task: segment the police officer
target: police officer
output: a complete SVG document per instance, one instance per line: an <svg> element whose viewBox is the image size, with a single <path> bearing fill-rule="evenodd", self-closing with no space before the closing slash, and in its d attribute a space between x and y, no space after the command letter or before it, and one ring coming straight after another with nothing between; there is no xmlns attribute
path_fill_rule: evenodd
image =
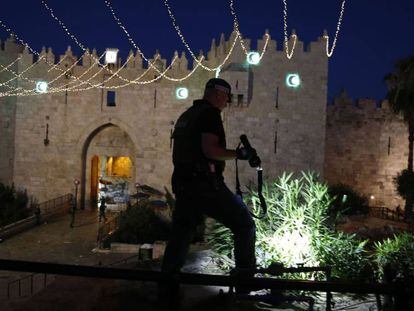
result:
<svg viewBox="0 0 414 311"><path fill-rule="evenodd" d="M255 224L248 209L240 199L230 191L224 182L223 175L226 160L240 159L247 160L254 155L255 151L242 148L235 150L226 149L225 134L220 113L231 99L231 87L224 79L212 78L206 84L203 99L194 101L192 106L180 116L176 123L173 135L174 142L173 157L174 171L172 177L172 189L176 198L176 204L173 214L173 229L165 253L162 268L163 272L173 274L178 273L184 264L194 230L203 220L203 214L215 219L230 229L234 237L234 249L236 268L250 269L255 267Z"/></svg>

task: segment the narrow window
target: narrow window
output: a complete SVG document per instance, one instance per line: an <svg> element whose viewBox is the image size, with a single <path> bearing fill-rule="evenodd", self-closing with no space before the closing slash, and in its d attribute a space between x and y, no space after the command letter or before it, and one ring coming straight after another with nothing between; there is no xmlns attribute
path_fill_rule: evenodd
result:
<svg viewBox="0 0 414 311"><path fill-rule="evenodd" d="M236 90L238 90L238 83L239 81L237 79L236 84Z"/></svg>
<svg viewBox="0 0 414 311"><path fill-rule="evenodd" d="M155 89L154 92L154 108L156 108L157 100L157 89Z"/></svg>
<svg viewBox="0 0 414 311"><path fill-rule="evenodd" d="M279 108L279 87L277 87L276 90L275 106L276 109Z"/></svg>
<svg viewBox="0 0 414 311"><path fill-rule="evenodd" d="M390 155L391 147L391 137L389 137L388 142L388 155Z"/></svg>
<svg viewBox="0 0 414 311"><path fill-rule="evenodd" d="M107 94L107 106L110 107L115 107L116 105L116 98L115 91L108 91Z"/></svg>
<svg viewBox="0 0 414 311"><path fill-rule="evenodd" d="M238 94L237 99L238 101L237 102L238 106L241 106L243 103L243 94Z"/></svg>
<svg viewBox="0 0 414 311"><path fill-rule="evenodd" d="M277 131L275 131L274 142L274 152L276 155L277 151L277 139L278 141Z"/></svg>

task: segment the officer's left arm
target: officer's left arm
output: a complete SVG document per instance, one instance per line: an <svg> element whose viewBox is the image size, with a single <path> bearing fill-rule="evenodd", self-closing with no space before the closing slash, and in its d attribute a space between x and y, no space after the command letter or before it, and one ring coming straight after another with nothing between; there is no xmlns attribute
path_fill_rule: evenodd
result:
<svg viewBox="0 0 414 311"><path fill-rule="evenodd" d="M233 150L226 149L220 146L219 142L219 138L217 135L210 133L202 133L202 150L204 154L208 159L222 161L227 160L231 160L236 158L236 152L237 151Z"/></svg>

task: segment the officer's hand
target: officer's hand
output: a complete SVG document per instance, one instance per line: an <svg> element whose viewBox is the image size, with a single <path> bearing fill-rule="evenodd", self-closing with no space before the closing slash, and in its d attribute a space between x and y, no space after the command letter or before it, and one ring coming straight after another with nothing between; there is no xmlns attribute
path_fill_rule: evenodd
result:
<svg viewBox="0 0 414 311"><path fill-rule="evenodd" d="M249 149L242 147L236 149L236 153L237 159L242 160L248 160L254 156L258 155L257 154L256 150L253 148L249 148Z"/></svg>

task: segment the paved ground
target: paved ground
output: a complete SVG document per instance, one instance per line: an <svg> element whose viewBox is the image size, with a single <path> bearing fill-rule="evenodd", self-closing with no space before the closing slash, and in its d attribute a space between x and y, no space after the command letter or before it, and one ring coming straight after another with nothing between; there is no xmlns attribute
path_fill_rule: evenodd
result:
<svg viewBox="0 0 414 311"><path fill-rule="evenodd" d="M2 304L0 295L1 310L48 311L57 310L61 311L96 310L163 310L157 298L155 285L152 283L59 276L56 280L52 279L46 289L39 292L29 299L13 300L13 303ZM0 258L86 265L96 265L100 262L104 265L132 256L127 254L98 253L91 251L96 247L97 225L97 214L85 210L77 214L74 229L70 228L70 219L69 215L51 223L43 224L31 230L9 239L0 244ZM215 288L199 286L185 286L181 289L184 293L183 310L280 310L307 310L307 304L284 305L277 308L260 306L244 305L232 305L232 307L217 295L219 288ZM346 296L333 295L338 305L336 310L376 310L374 297L365 298L365 304L360 300ZM207 268L212 272L211 261L207 252L198 252L189 257L185 270L192 272L201 272ZM0 285L3 285L3 297L6 283L28 273L16 273L4 271L0 271ZM151 263L150 269L159 269L159 263ZM137 263L131 263L123 267L136 268ZM322 293L319 308L324 309ZM37 282L41 284L44 280L40 277ZM29 283L26 283L26 290Z"/></svg>
<svg viewBox="0 0 414 311"><path fill-rule="evenodd" d="M48 223L44 223L30 230L7 239L0 244L0 259L12 259L45 262L87 265L108 264L129 256L125 254L98 253L92 251L96 246L96 241L98 226L96 213L88 211L78 211L76 215L75 224L74 228L70 228L69 224L71 219L69 215L54 220ZM0 303L7 295L7 284L30 274L31 273L21 272L0 271ZM20 282L20 289L21 295L26 297L30 291L31 282L30 278ZM34 276L34 290L35 292L44 287L44 275L39 274ZM9 287L11 298L18 297L19 288L19 283L15 283ZM55 280L55 276L47 276L46 282L48 284Z"/></svg>

